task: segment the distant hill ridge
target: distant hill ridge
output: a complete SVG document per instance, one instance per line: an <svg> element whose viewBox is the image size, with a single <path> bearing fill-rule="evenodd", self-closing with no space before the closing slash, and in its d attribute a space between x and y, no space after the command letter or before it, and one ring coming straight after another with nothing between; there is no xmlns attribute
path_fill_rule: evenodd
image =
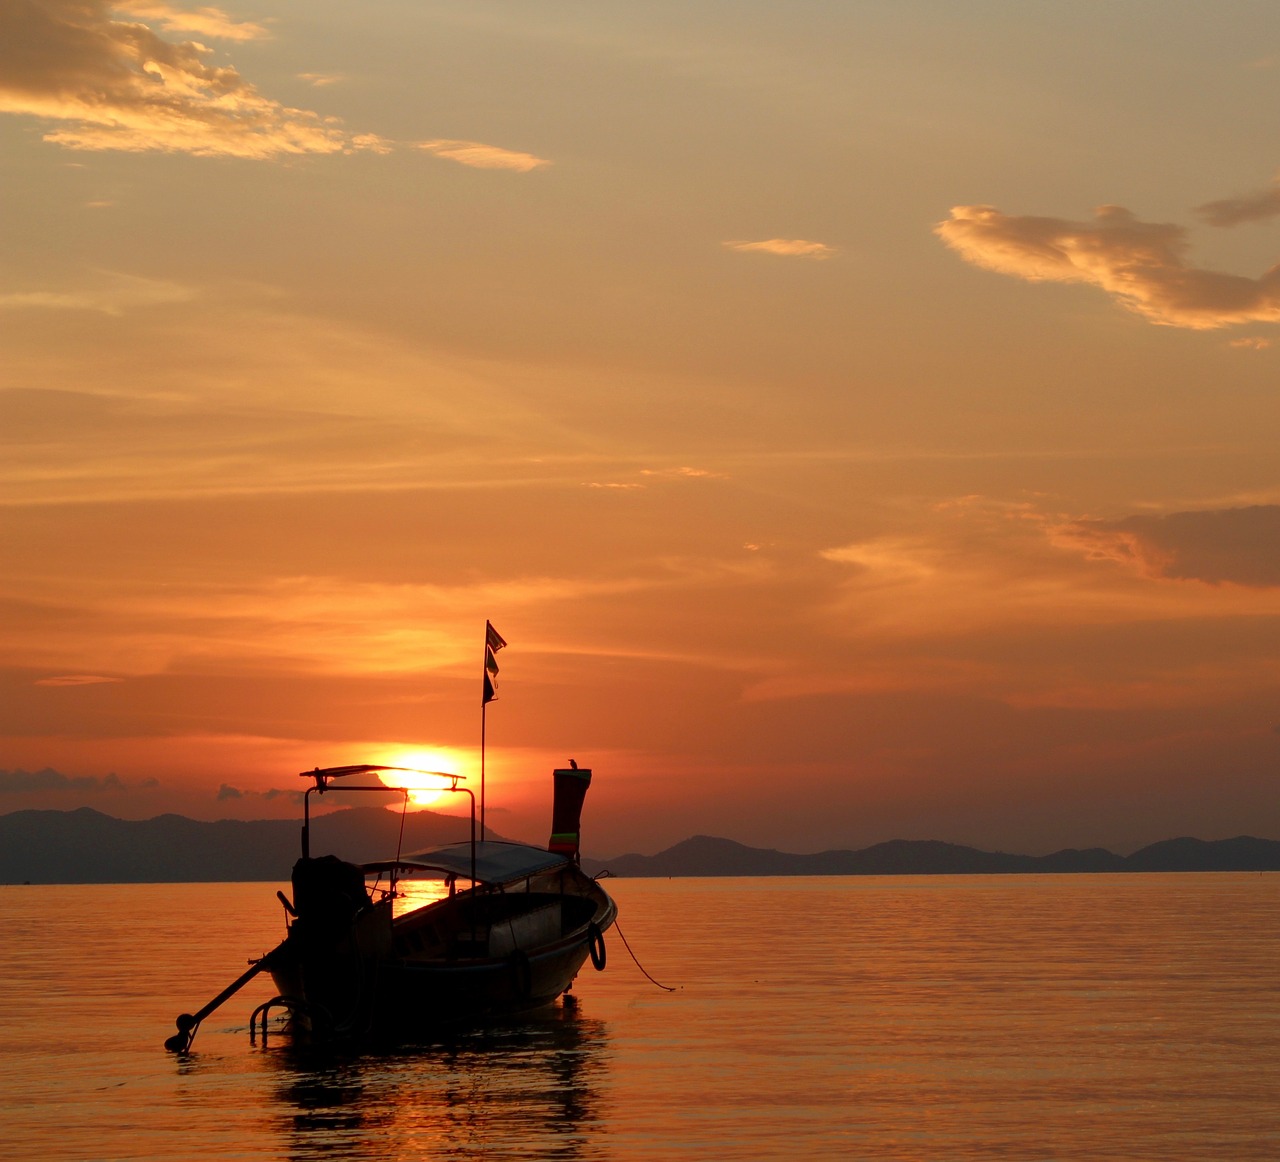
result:
<svg viewBox="0 0 1280 1162"><path fill-rule="evenodd" d="M697 835L653 856L629 854L602 861L583 858L583 866L594 874L606 868L619 877L647 877L947 874L1083 873L1143 871L1280 871L1280 842L1246 836L1214 841L1183 837L1154 843L1126 857L1100 848L1067 849L1044 856L1008 854L937 841L894 840L858 850L834 850L811 854L795 854L746 846L727 839Z"/></svg>
<svg viewBox="0 0 1280 1162"><path fill-rule="evenodd" d="M86 807L72 811L20 811L0 816L0 883L286 881L301 848L298 820L200 821L170 814L143 821L123 821ZM697 835L653 856L628 854L604 861L583 857L583 867L593 875L606 868L619 877L655 877L946 874L998 874L1048 872L1195 871L1280 871L1280 842L1244 836L1216 841L1180 838L1155 843L1126 857L1101 849L1069 849L1044 856L1007 854L937 841L894 840L862 849L799 854L750 847L725 838ZM312 845L316 854L333 853L358 863L381 858L395 851L400 814L371 806L342 810L312 818ZM467 820L420 810L406 815L403 852L468 838Z"/></svg>
<svg viewBox="0 0 1280 1162"><path fill-rule="evenodd" d="M0 883L287 881L300 851L301 820L199 821L172 813L141 821L121 820L86 807L72 811L20 811L0 816ZM311 839L313 854L335 854L355 862L372 861L395 853L401 814L378 807L363 807L312 816ZM403 853L469 838L468 820L419 810L405 816ZM490 838L502 838L489 829Z"/></svg>

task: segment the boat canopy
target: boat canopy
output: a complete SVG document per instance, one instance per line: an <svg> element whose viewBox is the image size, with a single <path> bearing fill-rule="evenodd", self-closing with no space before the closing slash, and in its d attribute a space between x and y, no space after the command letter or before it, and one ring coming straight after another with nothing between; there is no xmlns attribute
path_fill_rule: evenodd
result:
<svg viewBox="0 0 1280 1162"><path fill-rule="evenodd" d="M508 884L556 867L568 865L569 860L564 856L527 845L489 840L475 843L475 882L495 886ZM413 853L395 860L364 864L361 869L368 873L382 872L395 868L439 872L468 879L472 876L472 845L467 841Z"/></svg>

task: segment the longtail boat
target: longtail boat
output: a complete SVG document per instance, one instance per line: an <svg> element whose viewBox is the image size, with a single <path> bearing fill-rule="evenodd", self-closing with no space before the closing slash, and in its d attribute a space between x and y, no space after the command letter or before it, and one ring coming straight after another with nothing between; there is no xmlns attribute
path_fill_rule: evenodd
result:
<svg viewBox="0 0 1280 1162"><path fill-rule="evenodd" d="M284 1010L291 1032L315 1041L407 1038L538 1009L565 995L588 958L598 971L606 966L604 935L618 913L613 899L579 867L579 820L592 771L572 765L555 771L552 835L548 848L475 838L475 798L450 774L448 789L471 797L471 840L362 865L310 852L310 796L340 790L388 791L388 786L347 783L349 777L404 769L365 764L303 772L314 783L305 791L301 857L292 871L293 897L277 892L288 917L287 937L199 1011L177 1017L177 1032L164 1043L173 1052L187 1052L201 1021L260 973L269 973L278 992L251 1015L251 1032L260 1021L265 1036L269 1014ZM447 895L395 916L404 877L426 874L442 880Z"/></svg>

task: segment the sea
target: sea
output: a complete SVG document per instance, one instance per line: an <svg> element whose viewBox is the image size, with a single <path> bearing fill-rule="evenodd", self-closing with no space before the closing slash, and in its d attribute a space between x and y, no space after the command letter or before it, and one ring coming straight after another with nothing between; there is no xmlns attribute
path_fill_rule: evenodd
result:
<svg viewBox="0 0 1280 1162"><path fill-rule="evenodd" d="M283 936L275 884L0 886L0 1157L7 1159L481 1160L884 1159L936 1162L963 1160L1280 1160L1280 874L1169 874L608 880L621 920L608 934L605 971L585 967L574 988L577 1005L392 1051L329 1053L294 1048L280 1032L250 1041L249 1014L272 990L260 977L204 1022L188 1056L163 1049L177 1013L199 1008Z"/></svg>

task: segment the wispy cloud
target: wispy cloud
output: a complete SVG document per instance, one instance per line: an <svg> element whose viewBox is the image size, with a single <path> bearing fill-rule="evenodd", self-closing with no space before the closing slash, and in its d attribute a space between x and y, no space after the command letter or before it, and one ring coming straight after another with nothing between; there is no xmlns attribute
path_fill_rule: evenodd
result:
<svg viewBox="0 0 1280 1162"><path fill-rule="evenodd" d="M271 34L264 26L246 21L237 21L219 8L208 6L192 9L181 9L157 0L116 0L110 6L115 10L145 21L158 23L166 32L188 32L221 40L246 41L266 38Z"/></svg>
<svg viewBox="0 0 1280 1162"><path fill-rule="evenodd" d="M286 155L334 153L361 148L332 118L286 106L262 94L233 68L209 64L210 49L193 40L170 42L142 23L115 19L108 0L25 0L0 6L0 112L31 116L58 123L44 135L44 140L76 150L160 151L261 160ZM266 33L260 26L234 21L212 7L182 13L166 4L140 0L124 7L132 15L155 20L166 28L237 40L253 39Z"/></svg>
<svg viewBox="0 0 1280 1162"><path fill-rule="evenodd" d="M317 88L328 87L342 82L347 78L342 74L305 72L298 74L298 78Z"/></svg>
<svg viewBox="0 0 1280 1162"><path fill-rule="evenodd" d="M657 481L671 481L697 479L728 479L725 474L690 466L680 466L668 468L656 469L641 468L638 475ZM640 490L648 487L648 481L593 481L587 483L586 487L597 489L626 490Z"/></svg>
<svg viewBox="0 0 1280 1162"><path fill-rule="evenodd" d="M58 290L43 289L0 293L0 310L35 309L89 311L118 316L133 308L188 302L196 298L199 293L194 289L177 283L107 271L94 272L87 285L72 289Z"/></svg>
<svg viewBox="0 0 1280 1162"><path fill-rule="evenodd" d="M551 165L552 162L529 153L510 150L476 141L445 139L435 139L417 143L417 147L432 154L473 168L490 169L502 169L524 172Z"/></svg>
<svg viewBox="0 0 1280 1162"><path fill-rule="evenodd" d="M1262 350L1269 349L1272 345L1271 340L1265 338L1255 337L1244 337L1228 341L1228 346L1241 349Z"/></svg>
<svg viewBox="0 0 1280 1162"><path fill-rule="evenodd" d="M1122 206L1100 206L1092 223L1047 217L1008 215L991 206L958 206L934 229L944 242L972 264L1031 281L1081 282L1098 287L1153 323L1193 329L1211 329L1240 323L1280 321L1280 268L1272 268L1256 280L1194 267L1186 264L1187 230L1176 224L1143 222Z"/></svg>
<svg viewBox="0 0 1280 1162"><path fill-rule="evenodd" d="M909 539L892 537L847 545L821 551L819 555L826 560L857 567L860 573L869 580L873 578L877 584L894 585L907 581L914 581L932 578L939 570L932 551Z"/></svg>
<svg viewBox="0 0 1280 1162"><path fill-rule="evenodd" d="M789 239L775 238L761 241L726 241L721 244L726 248L734 251L762 253L786 257L800 257L821 260L829 258L836 253L836 248L824 243L802 239Z"/></svg>

